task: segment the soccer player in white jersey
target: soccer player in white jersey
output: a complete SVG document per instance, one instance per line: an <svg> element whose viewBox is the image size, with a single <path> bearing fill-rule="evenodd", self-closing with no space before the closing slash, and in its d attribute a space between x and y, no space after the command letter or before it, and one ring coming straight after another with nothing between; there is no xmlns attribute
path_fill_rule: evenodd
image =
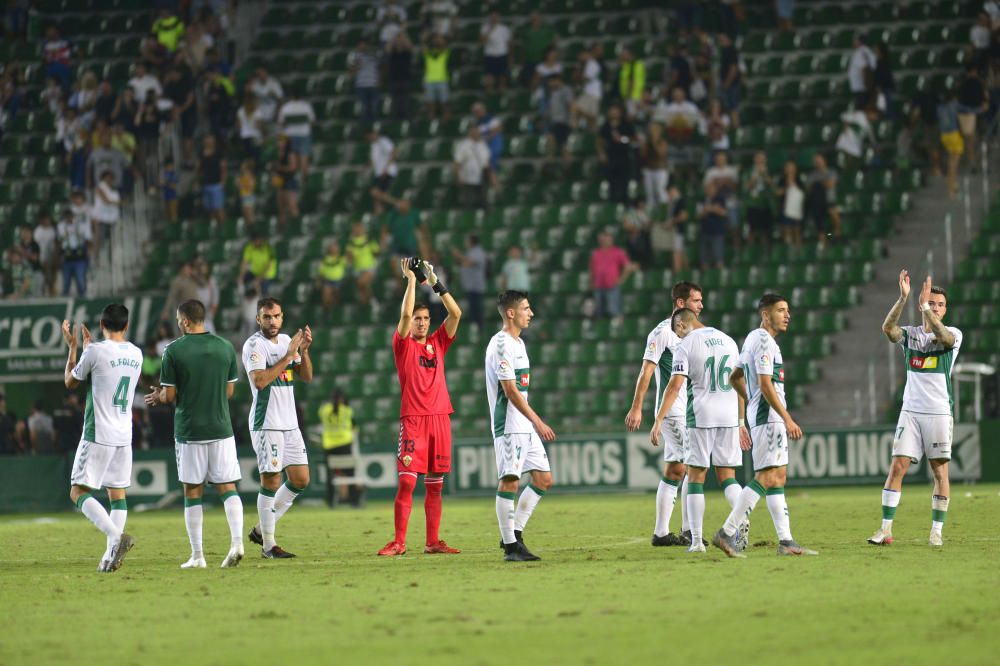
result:
<svg viewBox="0 0 1000 666"><path fill-rule="evenodd" d="M249 428L253 447L256 454L261 483L257 501L259 524L250 531L248 538L262 547L262 557L266 559L281 559L295 557L275 543L276 523L289 509L297 496L307 488L310 481L307 449L297 421L293 381L296 377L307 384L313 378L313 367L309 352L313 334L308 326L291 336L280 332L284 321L281 303L277 298L268 297L258 300L256 318L259 328L243 345L242 361L249 380L253 399L249 415Z"/></svg>
<svg viewBox="0 0 1000 666"><path fill-rule="evenodd" d="M652 546L690 545L690 536L686 518L688 513L683 508L687 496L686 469L684 461L688 443L686 421L686 394L680 394L663 423L662 436L664 444L664 471L656 492L656 518L651 542ZM654 375L656 388L654 412L658 409L672 370L673 355L681 339L673 332L670 317L659 323L647 336L642 366L636 385L633 400L625 421L628 432L635 432L641 425L644 397ZM701 287L695 283L683 281L675 284L671 292L673 309L688 308L699 317L703 307L703 293ZM681 536L669 531L669 525L678 491L681 495L682 511Z"/></svg>
<svg viewBox="0 0 1000 666"><path fill-rule="evenodd" d="M104 308L99 322L104 340L95 343L86 325L77 324L71 332L69 321L63 321L62 332L69 349L64 381L66 388L74 389L82 383L88 384L82 437L77 449L70 478L70 498L77 506L106 536L106 549L98 567L99 572L115 572L134 543L133 537L123 531L127 517L126 488L130 485L132 461L132 404L143 361L141 350L126 339L129 312L124 305L113 303ZM111 505L110 514L92 494L103 487L107 489ZM83 354L77 363L78 338L82 335Z"/></svg>
<svg viewBox="0 0 1000 666"><path fill-rule="evenodd" d="M898 322L910 292L910 277L904 269L899 276L900 296L883 323L882 330L891 342L902 345L907 372L902 406L893 442L892 463L882 494L882 525L867 542L876 545L892 544L892 525L901 494L902 482L911 462L917 463L923 455L927 456L934 478L932 497L932 525L928 543L933 546L942 546L942 531L949 504L949 484L948 465L951 455L953 421L952 414L953 405L951 373L962 342L962 333L958 328L946 326L942 323L947 311L947 296L945 290L933 284L929 275L923 283L918 302L922 320L922 326L899 326Z"/></svg>
<svg viewBox="0 0 1000 666"><path fill-rule="evenodd" d="M529 326L534 315L525 291L508 290L499 294L497 306L504 325L491 339L487 347L485 361L486 385L499 482L496 498L496 509L505 561L532 561L541 559L527 550L522 533L537 504L552 484L550 465L542 441L553 441L557 435L529 405L530 364L521 332ZM517 498L520 477L526 472L531 472L531 482Z"/></svg>
<svg viewBox="0 0 1000 666"><path fill-rule="evenodd" d="M654 445L659 445L664 420L687 381L687 419L689 447L686 459L689 488L686 509L692 536L688 552L705 552L702 532L705 507L704 484L708 466L735 468L742 465L741 447L749 443L741 441L740 414L740 399L729 380L734 365L738 362L739 351L733 339L717 329L701 324L692 310L683 307L672 315L672 328L682 341L674 353L672 375L656 415L649 438Z"/></svg>
<svg viewBox="0 0 1000 666"><path fill-rule="evenodd" d="M779 555L816 555L816 551L801 547L792 537L784 490L788 461L788 439L800 439L803 432L788 412L784 389L785 375L781 351L775 339L788 329L791 315L787 299L774 293L763 294L758 304L761 326L746 336L740 358L740 367L735 368L729 381L747 402L746 413L751 435L755 478L742 492L723 526L712 538L712 543L731 557L740 556L737 541L739 523L754 509L760 498L764 496L777 533Z"/></svg>

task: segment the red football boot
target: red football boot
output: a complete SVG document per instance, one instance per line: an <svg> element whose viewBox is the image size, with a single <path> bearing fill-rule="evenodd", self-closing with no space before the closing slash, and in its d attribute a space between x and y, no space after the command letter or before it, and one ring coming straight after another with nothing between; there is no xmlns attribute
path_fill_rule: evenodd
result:
<svg viewBox="0 0 1000 666"><path fill-rule="evenodd" d="M427 554L457 554L461 552L461 550L448 546L444 540L440 540L435 544L430 544L425 546L424 553Z"/></svg>
<svg viewBox="0 0 1000 666"><path fill-rule="evenodd" d="M406 554L406 548L405 544L402 544L395 541L389 541L378 553L379 556L396 556Z"/></svg>

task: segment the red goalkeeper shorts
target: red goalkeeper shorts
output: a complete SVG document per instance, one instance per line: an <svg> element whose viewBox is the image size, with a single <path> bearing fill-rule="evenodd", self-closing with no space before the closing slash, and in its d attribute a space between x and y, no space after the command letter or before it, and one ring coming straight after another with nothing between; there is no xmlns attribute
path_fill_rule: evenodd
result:
<svg viewBox="0 0 1000 666"><path fill-rule="evenodd" d="M397 456L397 468L400 473L405 471L419 474L451 472L451 428L449 415L431 415L401 417Z"/></svg>

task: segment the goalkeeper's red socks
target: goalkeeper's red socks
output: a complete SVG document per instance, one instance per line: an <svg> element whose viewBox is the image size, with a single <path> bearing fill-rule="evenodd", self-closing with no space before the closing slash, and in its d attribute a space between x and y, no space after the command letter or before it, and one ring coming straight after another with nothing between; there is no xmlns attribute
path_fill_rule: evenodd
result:
<svg viewBox="0 0 1000 666"><path fill-rule="evenodd" d="M413 473L400 473L399 480L394 506L395 540L397 544L405 544L409 520L412 507L412 496L418 478Z"/></svg>
<svg viewBox="0 0 1000 666"><path fill-rule="evenodd" d="M443 477L424 477L425 494L426 540L426 545L436 545L439 541L439 530L442 512L442 505Z"/></svg>

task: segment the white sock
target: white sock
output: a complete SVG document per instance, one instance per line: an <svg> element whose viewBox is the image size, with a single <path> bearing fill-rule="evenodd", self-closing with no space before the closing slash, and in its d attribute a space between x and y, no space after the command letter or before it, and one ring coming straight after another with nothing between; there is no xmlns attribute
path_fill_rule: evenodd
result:
<svg viewBox="0 0 1000 666"><path fill-rule="evenodd" d="M242 536L244 519L242 503L237 491L231 491L223 495L223 504L225 511L231 534L231 543L233 546L242 545L243 535Z"/></svg>
<svg viewBox="0 0 1000 666"><path fill-rule="evenodd" d="M723 488L724 495L731 508L735 507L737 501L741 494L742 488L734 478L733 483L728 484Z"/></svg>
<svg viewBox="0 0 1000 666"><path fill-rule="evenodd" d="M100 530L108 537L109 541L116 543L121 535L121 531L111 519L101 503L89 494L80 497L82 501L78 501L78 506L86 517Z"/></svg>
<svg viewBox="0 0 1000 666"><path fill-rule="evenodd" d="M938 495L932 495L932 533L940 535L942 532L949 505L949 498Z"/></svg>
<svg viewBox="0 0 1000 666"><path fill-rule="evenodd" d="M691 545L700 544L702 539L703 525L703 521L705 509L705 498L702 490L701 492L702 484L696 484L698 487L698 492L689 492L686 506L689 516L689 525L691 532Z"/></svg>
<svg viewBox="0 0 1000 666"><path fill-rule="evenodd" d="M119 530L120 532L124 532L124 528L127 520L127 508L114 508L117 501L112 501L112 509L109 514L111 520ZM102 559L110 559L112 550L116 542L111 537L107 537L107 549L105 555ZM121 505L125 507L125 501L121 499Z"/></svg>
<svg viewBox="0 0 1000 666"><path fill-rule="evenodd" d="M882 531L891 533L892 525L896 511L901 499L901 491L897 491L886 489L882 489L882 512L883 516L881 529Z"/></svg>
<svg viewBox="0 0 1000 666"><path fill-rule="evenodd" d="M760 498L762 497L763 489L755 480L741 490L734 507L724 523L722 528L725 534L732 537L737 531L739 526L750 512L752 512Z"/></svg>
<svg viewBox="0 0 1000 666"><path fill-rule="evenodd" d="M544 496L545 492L537 488L533 484L529 484L521 493L516 506L514 530L523 531L539 501Z"/></svg>
<svg viewBox="0 0 1000 666"><path fill-rule="evenodd" d="M203 510L201 499L193 500L185 499L185 508L184 512L186 529L188 534L192 552L192 559L203 558L202 532L203 520Z"/></svg>
<svg viewBox="0 0 1000 666"><path fill-rule="evenodd" d="M515 525L515 510L514 493L498 492L496 496L496 510L501 536L504 544L510 544L516 541L514 533Z"/></svg>
<svg viewBox="0 0 1000 666"><path fill-rule="evenodd" d="M669 531L669 525L676 500L678 491L678 487L677 482L667 480L662 478L659 483L656 495L656 520L654 530L654 536L665 536Z"/></svg>
<svg viewBox="0 0 1000 666"><path fill-rule="evenodd" d="M293 490L286 482L281 485L275 495L274 500L275 522L276 524L281 518L290 508L295 500L303 490Z"/></svg>
<svg viewBox="0 0 1000 666"><path fill-rule="evenodd" d="M767 491L766 499L767 505L773 521L779 541L785 541L792 540L792 535L790 529L790 523L786 501L783 488L772 488Z"/></svg>
<svg viewBox="0 0 1000 666"><path fill-rule="evenodd" d="M682 532L688 532L690 528L688 520L687 499L688 495L688 484L687 475L685 475L680 486L681 509L682 515L682 524L681 528Z"/></svg>
<svg viewBox="0 0 1000 666"><path fill-rule="evenodd" d="M276 521L274 508L275 498L273 494L265 494L263 487L257 497L257 506L260 523L260 530L262 537L264 551L270 550L275 544L275 525Z"/></svg>

